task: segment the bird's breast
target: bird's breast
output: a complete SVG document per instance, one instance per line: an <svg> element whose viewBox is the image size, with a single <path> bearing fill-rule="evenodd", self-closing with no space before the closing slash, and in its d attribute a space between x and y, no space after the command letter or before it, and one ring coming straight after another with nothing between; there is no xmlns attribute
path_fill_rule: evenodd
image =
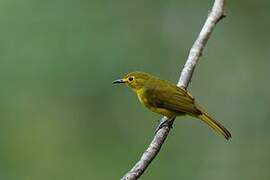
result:
<svg viewBox="0 0 270 180"><path fill-rule="evenodd" d="M136 91L139 100L142 104L148 107L148 101L144 94L144 89L139 89L141 90L137 90L137 93Z"/></svg>

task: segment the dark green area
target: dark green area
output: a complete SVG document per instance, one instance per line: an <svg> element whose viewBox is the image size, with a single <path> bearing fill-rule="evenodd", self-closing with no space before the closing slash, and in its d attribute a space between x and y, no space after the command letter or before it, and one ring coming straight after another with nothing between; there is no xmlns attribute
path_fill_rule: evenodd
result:
<svg viewBox="0 0 270 180"><path fill-rule="evenodd" d="M119 179L135 162L152 139L156 122L160 117L141 106L132 91L123 86L113 86L111 82L130 71L139 70L176 82L187 56L188 52L206 17L212 1L178 0L160 1L147 0L130 1L118 0L114 1L96 0L89 1L83 0L1 0L0 5L0 115L0 179L11 180L52 180ZM269 82L270 56L270 44L269 37L270 25L269 1L227 1L228 17L217 26L198 65L189 89L204 108L232 131L233 139L228 142L198 121L189 117L179 117L172 131L158 156L141 179L149 180L153 179L228 180L253 179L268 180L270 176L270 110L270 86Z"/></svg>

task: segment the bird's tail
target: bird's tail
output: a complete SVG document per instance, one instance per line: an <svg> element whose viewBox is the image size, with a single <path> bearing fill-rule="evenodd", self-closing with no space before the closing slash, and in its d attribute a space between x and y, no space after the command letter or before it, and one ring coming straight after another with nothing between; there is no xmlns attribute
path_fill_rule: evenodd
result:
<svg viewBox="0 0 270 180"><path fill-rule="evenodd" d="M198 116L200 119L216 131L220 133L228 140L231 138L231 133L222 125L211 117L206 113L202 111L202 114Z"/></svg>

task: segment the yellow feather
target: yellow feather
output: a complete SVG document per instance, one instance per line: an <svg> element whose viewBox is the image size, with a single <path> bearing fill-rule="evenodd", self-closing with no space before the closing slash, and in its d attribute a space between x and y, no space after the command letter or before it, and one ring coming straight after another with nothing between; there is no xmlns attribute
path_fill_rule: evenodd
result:
<svg viewBox="0 0 270 180"><path fill-rule="evenodd" d="M223 126L218 122L212 118L204 111L199 107L190 93L174 84L145 73L139 72L133 72L126 75L123 79L115 81L115 83L124 83L126 84L135 91L137 95L140 102L152 111L167 117L171 119L177 116L184 115L189 115L197 118L201 120L215 130L223 135L227 139L231 138L230 132Z"/></svg>

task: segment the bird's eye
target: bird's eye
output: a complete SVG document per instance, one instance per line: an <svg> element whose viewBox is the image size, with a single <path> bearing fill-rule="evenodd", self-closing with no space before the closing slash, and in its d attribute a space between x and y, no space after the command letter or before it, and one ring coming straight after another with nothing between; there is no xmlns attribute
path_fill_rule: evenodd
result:
<svg viewBox="0 0 270 180"><path fill-rule="evenodd" d="M133 77L129 77L128 79L129 81L133 81L134 78Z"/></svg>

